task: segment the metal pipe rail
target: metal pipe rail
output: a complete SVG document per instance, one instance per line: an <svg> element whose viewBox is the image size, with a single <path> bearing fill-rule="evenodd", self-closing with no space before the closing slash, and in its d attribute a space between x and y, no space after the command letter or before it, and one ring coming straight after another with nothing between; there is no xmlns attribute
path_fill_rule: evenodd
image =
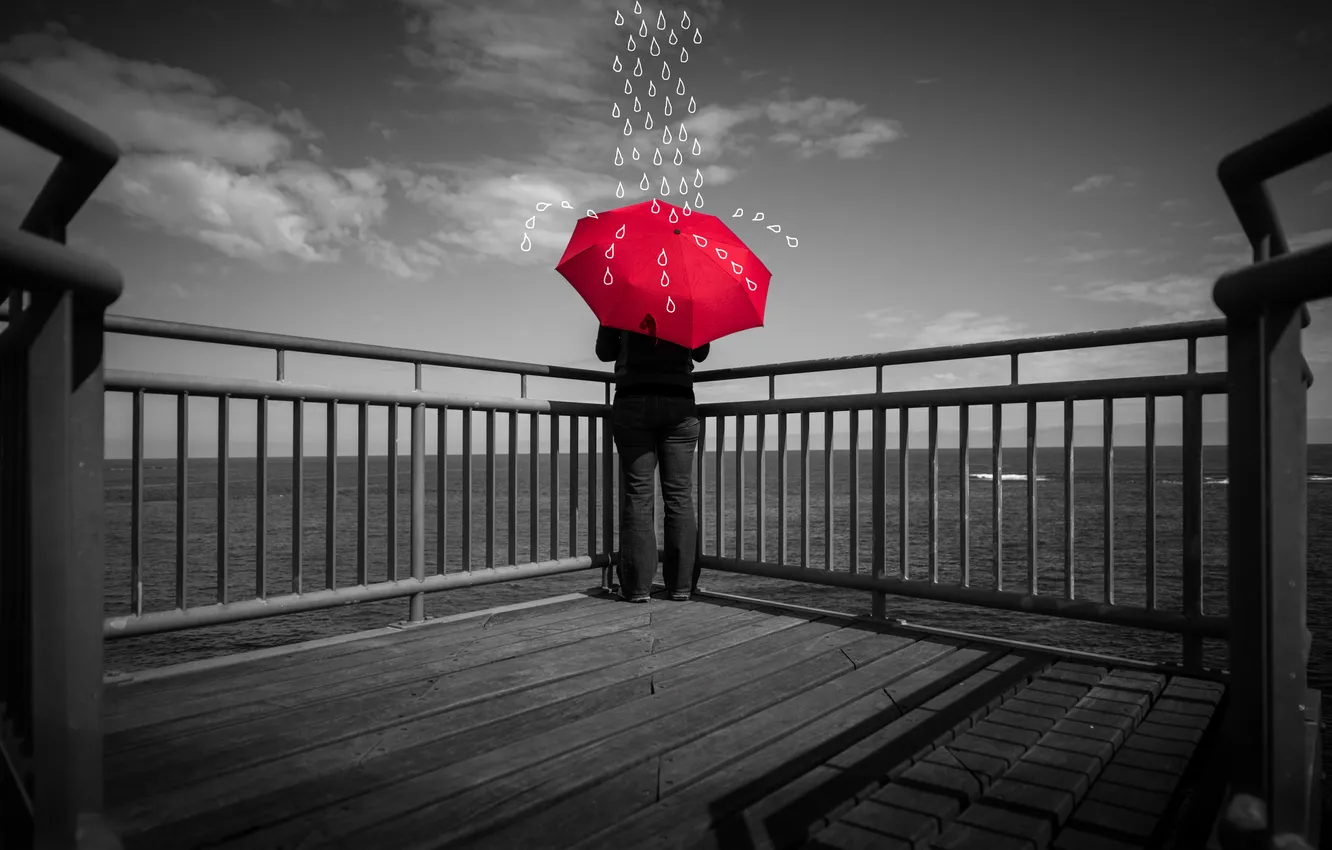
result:
<svg viewBox="0 0 1332 850"><path fill-rule="evenodd" d="M6 279L12 320L0 333L0 845L49 848L120 847L102 815L102 738L101 734L103 541L103 310L121 294L120 274L107 265L64 248L67 225L120 157L109 137L0 75L0 126L57 155L60 160L16 232L0 233L0 271Z"/></svg>
<svg viewBox="0 0 1332 850"><path fill-rule="evenodd" d="M1227 315L1229 490L1230 607L1232 623L1230 709L1230 785L1220 833L1226 849L1265 846L1279 835L1298 835L1317 847L1321 807L1321 735L1318 691L1308 690L1307 670L1310 636L1307 627L1307 367L1301 351L1301 329L1310 322L1305 301L1332 297L1332 242L1291 253L1265 184L1269 179L1332 153L1332 109L1332 104L1224 157L1217 175L1253 249L1253 265L1221 276L1213 290L1214 303Z"/></svg>

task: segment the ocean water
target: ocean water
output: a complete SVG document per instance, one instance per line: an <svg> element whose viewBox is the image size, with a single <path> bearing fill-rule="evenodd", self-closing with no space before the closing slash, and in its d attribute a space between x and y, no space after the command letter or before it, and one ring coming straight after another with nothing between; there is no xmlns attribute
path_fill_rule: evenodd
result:
<svg viewBox="0 0 1332 850"><path fill-rule="evenodd" d="M106 668L123 672L378 627L405 618L406 599L109 642ZM932 625L1154 660L1178 660L1182 641L1174 636L937 602L889 597L889 616ZM834 450L832 534L825 532L823 452L810 451L809 566L823 568L830 537L833 569L847 570L853 559L868 573L872 538L871 455L859 452L858 553L852 554L850 537L851 453ZM1332 686L1332 653L1322 638L1332 618L1332 445L1309 447L1309 625L1315 636L1310 672L1316 686ZM1122 604L1141 605L1145 598L1145 456L1142 448L1117 447L1114 456L1113 550L1115 599ZM175 606L176 464L167 459L144 461L142 582L146 612ZM1074 577L1076 597L1104 601L1105 528L1103 455L1099 447L1075 448ZM215 459L190 458L188 473L187 603L207 605L217 599L217 465ZM1181 453L1177 447L1157 447L1157 605L1178 610L1181 594L1182 518ZM1063 596L1065 519L1062 448L1036 450L1038 592ZM256 480L254 459L232 459L229 472L228 588L232 601L255 595ZM106 462L107 542L106 604L109 615L130 611L131 469L127 460ZM1208 613L1226 613L1226 476L1224 447L1208 447L1204 455L1204 607ZM443 592L427 596L427 615L436 616L584 589L600 581L596 570ZM286 458L269 459L265 589L270 596L293 589L291 462ZM1001 577L1006 588L1023 588L1027 581L1027 490L1024 449L1004 449ZM702 583L707 588L855 613L869 613L869 593L705 570ZM970 585L993 587L994 569L990 451L970 452ZM326 480L324 458L306 458L303 485L303 590L324 587ZM937 480L937 560L940 582L959 582L959 458L957 450L940 449ZM908 452L908 573L914 579L929 579L929 457L923 449ZM357 491L356 457L338 458L336 556L339 585L355 583ZM372 581L389 577L386 559L389 534L387 457L369 459L367 556ZM575 545L571 548L568 456L562 457L559 492L559 556L588 552L587 456L580 454ZM461 457L449 457L445 536L446 572L461 570L462 508ZM892 450L887 455L886 554L889 574L901 574L899 458ZM508 459L502 453L495 458L494 564L508 563ZM787 563L799 564L801 511L798 451L787 453ZM486 458L473 458L472 567L485 567ZM410 464L398 459L397 575L409 575ZM515 494L518 563L530 559L529 458L518 456ZM778 560L777 452L766 453L765 559ZM753 451L745 455L744 556L757 557L757 484ZM438 570L436 465L433 456L426 463L426 572ZM722 554L735 555L735 456L724 454ZM539 457L538 559L551 558L549 457ZM715 453L707 452L704 552L717 554ZM1208 643L1206 663L1224 666L1224 646ZM600 468L594 530L601 535Z"/></svg>

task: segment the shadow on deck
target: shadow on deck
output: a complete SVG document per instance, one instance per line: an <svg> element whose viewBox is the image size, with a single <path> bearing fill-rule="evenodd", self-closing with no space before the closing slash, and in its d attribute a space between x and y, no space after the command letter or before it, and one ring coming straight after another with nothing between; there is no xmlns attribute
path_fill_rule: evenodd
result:
<svg viewBox="0 0 1332 850"><path fill-rule="evenodd" d="M1059 660L1058 655L931 635L881 623L704 596L687 603L628 604L590 593L371 633L298 651L111 685L106 690L106 805L128 848L463 847L791 847L1106 848L1201 845L1219 801L1205 777L1219 776L1212 739L1224 706L1222 685L1127 666L1110 669Z"/></svg>

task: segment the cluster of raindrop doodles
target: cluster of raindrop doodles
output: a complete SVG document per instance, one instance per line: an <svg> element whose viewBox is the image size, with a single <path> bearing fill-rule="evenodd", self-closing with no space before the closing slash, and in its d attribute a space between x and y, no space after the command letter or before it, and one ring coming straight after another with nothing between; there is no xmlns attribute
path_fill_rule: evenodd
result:
<svg viewBox="0 0 1332 850"><path fill-rule="evenodd" d="M672 78L671 55L679 46L678 63L681 67L689 61L688 48L674 27L670 29L663 10L659 12L655 22L657 34L652 33L640 2L635 1L632 14L641 17L636 32L629 24L622 12L616 10L614 22L617 27L630 27L625 46L629 56L624 63L618 53L613 58L612 71L625 74L623 90L627 103L623 112L618 100L612 104L612 119L624 119L623 136L632 137L640 120L642 131L652 131L656 128L653 99L658 96L657 75L661 81L661 143L655 146L651 159L654 166L663 167L662 148L677 145L671 157L672 164L678 167L684 165L685 143L690 141L683 115L678 118L678 129L672 129L678 101L673 101L670 82ZM663 175L658 190L664 198L675 191L685 198L684 207L701 208L704 202L701 192L703 177L701 169L696 168L692 183L683 176L676 187ZM676 73L673 95L682 101L684 110L691 115L697 112L696 98L688 94L683 78ZM702 34L684 10L679 23L680 31L687 32L693 27L692 41L696 45L702 44ZM628 161L637 162L647 156L631 140ZM652 182L645 169L638 185L639 191L652 192ZM617 168L627 165L623 148L616 146L613 162ZM695 137L687 151L694 156L702 155L702 143ZM660 64L659 69L645 67L640 49L645 46L650 67L656 59ZM616 189L616 198L625 198L625 181L619 180ZM691 190L696 192L692 202L687 198ZM627 67L627 60L632 60L632 68Z"/></svg>

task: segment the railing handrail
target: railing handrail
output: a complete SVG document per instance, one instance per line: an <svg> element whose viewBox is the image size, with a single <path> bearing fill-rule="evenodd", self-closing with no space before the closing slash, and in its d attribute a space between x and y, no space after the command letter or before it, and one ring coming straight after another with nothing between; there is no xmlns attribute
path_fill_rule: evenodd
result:
<svg viewBox="0 0 1332 850"><path fill-rule="evenodd" d="M1332 239L1324 243L1294 252L1284 253L1269 260L1253 264L1222 275L1213 287L1213 301L1228 316L1259 310L1264 304L1295 304L1332 297Z"/></svg>
<svg viewBox="0 0 1332 850"><path fill-rule="evenodd" d="M694 373L695 382L734 380L796 374L971 359L999 356L1012 356L1064 350L1187 340L1224 336L1227 330L1224 318L1130 328L1101 330L904 350L900 351L714 369Z"/></svg>
<svg viewBox="0 0 1332 850"><path fill-rule="evenodd" d="M78 253L57 242L27 232L0 228L0 267L8 277L22 281L23 288L31 292L55 294L71 292L79 308L103 308L117 300L123 289L123 279L120 271L104 261ZM7 309L2 312L7 320L10 313Z"/></svg>

